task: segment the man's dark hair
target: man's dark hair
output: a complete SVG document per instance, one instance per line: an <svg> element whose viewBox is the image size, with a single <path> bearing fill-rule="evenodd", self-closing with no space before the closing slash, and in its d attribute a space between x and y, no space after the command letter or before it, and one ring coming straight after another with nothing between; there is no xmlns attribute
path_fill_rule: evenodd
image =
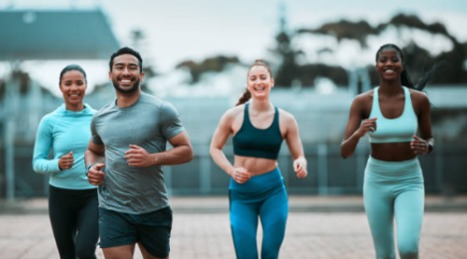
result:
<svg viewBox="0 0 467 259"><path fill-rule="evenodd" d="M115 57L125 54L129 54L135 56L138 60L139 62L140 72L142 72L143 68L142 64L143 62L141 55L136 51L131 48L127 47L122 47L111 55L109 63L109 68L111 72L112 70L113 62Z"/></svg>

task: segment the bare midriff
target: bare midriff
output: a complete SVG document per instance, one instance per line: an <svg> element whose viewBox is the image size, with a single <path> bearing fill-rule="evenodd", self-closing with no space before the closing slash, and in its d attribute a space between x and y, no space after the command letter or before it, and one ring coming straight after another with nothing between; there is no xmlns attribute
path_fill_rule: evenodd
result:
<svg viewBox="0 0 467 259"><path fill-rule="evenodd" d="M409 160L415 158L416 156L413 151L410 147L410 142L400 142L396 143L372 143L371 146L372 147L371 156L376 159L386 161L400 161Z"/></svg>
<svg viewBox="0 0 467 259"><path fill-rule="evenodd" d="M235 156L235 161L234 166L237 167L242 167L244 168L248 171L254 176L263 174L269 172L273 170L277 167L277 160L271 159L252 157L239 156Z"/></svg>

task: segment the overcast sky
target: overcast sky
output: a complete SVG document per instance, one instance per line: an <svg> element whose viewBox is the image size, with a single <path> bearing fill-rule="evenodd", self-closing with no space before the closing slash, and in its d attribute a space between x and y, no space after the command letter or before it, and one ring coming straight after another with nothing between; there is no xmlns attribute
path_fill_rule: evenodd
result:
<svg viewBox="0 0 467 259"><path fill-rule="evenodd" d="M249 62L257 58L267 58L267 50L274 45L274 36L278 29L279 4L285 2L289 28L314 27L323 23L342 19L357 20L366 20L372 24L376 24L386 21L399 12L403 12L417 15L426 22L442 22L453 35L463 42L467 41L467 0L400 0L384 1L352 0L347 2L340 0L171 0L20 0L0 0L0 9L63 9L74 8L79 9L100 7L106 14L114 32L122 45L131 45L130 32L135 29L141 29L147 37L139 48L145 60L155 65L156 69L163 72L171 69L178 63L187 59L199 61L209 56L220 54L238 56L242 61ZM89 71L89 82L106 80L106 73L96 71L99 75ZM58 73L65 63L50 65L52 73ZM94 71L94 66L101 67L101 62L96 64L86 63ZM53 76L55 84L59 81Z"/></svg>

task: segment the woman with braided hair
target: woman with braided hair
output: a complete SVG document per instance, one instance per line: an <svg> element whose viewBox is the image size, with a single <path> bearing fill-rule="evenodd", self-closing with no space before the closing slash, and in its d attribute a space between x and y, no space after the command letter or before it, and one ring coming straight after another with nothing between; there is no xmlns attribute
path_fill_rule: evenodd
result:
<svg viewBox="0 0 467 259"><path fill-rule="evenodd" d="M376 54L376 69L379 75L380 81L379 85L373 89L356 96L351 105L349 118L340 150L342 157L346 158L353 154L360 139L368 133L371 146L371 153L367 163L365 171L363 192L365 209L372 234L376 258L392 259L396 258L394 246L394 219L397 227L397 246L401 259L418 258L418 248L424 210L424 182L421 168L417 156L432 153L434 141L432 135L430 113L430 103L426 94L421 91L430 77L425 77L416 87L411 81L404 63L404 56L402 50L394 44L385 44L379 48Z"/></svg>

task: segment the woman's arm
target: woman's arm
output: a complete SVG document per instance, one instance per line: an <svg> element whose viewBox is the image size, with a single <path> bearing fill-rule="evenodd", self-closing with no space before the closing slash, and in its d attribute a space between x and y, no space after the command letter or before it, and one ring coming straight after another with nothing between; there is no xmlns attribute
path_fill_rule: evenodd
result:
<svg viewBox="0 0 467 259"><path fill-rule="evenodd" d="M284 127L286 128L284 139L285 138L287 145L292 156L293 160L294 171L296 172L297 177L302 178L306 177L308 173L307 168L307 161L305 157L302 142L300 138L299 129L298 124L295 119L291 114L281 110L280 113L282 119L281 128Z"/></svg>
<svg viewBox="0 0 467 259"><path fill-rule="evenodd" d="M232 132L231 127L234 117L231 110L229 110L222 116L215 131L211 140L210 147L210 154L215 163L224 171L228 174L232 175L234 170L234 166L232 164L227 158L222 150L228 138Z"/></svg>
<svg viewBox="0 0 467 259"><path fill-rule="evenodd" d="M349 114L349 118L346 127L344 135L344 139L341 143L340 149L340 153L343 158L347 158L353 154L359 141L367 132L376 130L376 118L364 119L365 98L369 99L367 95L359 95L353 100Z"/></svg>
<svg viewBox="0 0 467 259"><path fill-rule="evenodd" d="M49 159L49 153L53 145L52 126L47 117L44 117L39 124L36 136L34 148L32 164L33 164L33 169L35 172L44 174L47 173L56 173L60 172L59 163L59 159Z"/></svg>
<svg viewBox="0 0 467 259"><path fill-rule="evenodd" d="M430 103L428 98L425 93L417 91L413 91L412 94L414 98L412 100L416 107L414 107L417 113L417 117L418 121L420 138L416 135L411 143L411 147L416 154L426 154L432 152L434 147L434 140L432 134L431 114Z"/></svg>

